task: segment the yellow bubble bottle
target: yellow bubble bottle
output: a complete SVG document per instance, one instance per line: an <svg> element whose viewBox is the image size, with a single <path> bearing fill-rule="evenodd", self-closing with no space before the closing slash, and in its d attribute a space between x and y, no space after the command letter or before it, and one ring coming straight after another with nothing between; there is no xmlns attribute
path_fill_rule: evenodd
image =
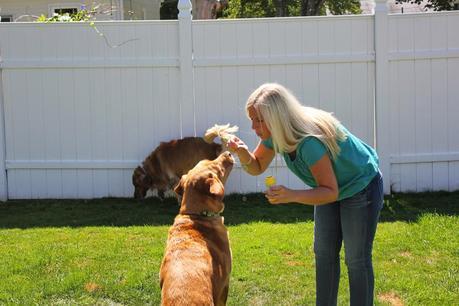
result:
<svg viewBox="0 0 459 306"><path fill-rule="evenodd" d="M269 188L274 185L276 184L276 178L273 176L267 176L265 179L265 184L267 188Z"/></svg>

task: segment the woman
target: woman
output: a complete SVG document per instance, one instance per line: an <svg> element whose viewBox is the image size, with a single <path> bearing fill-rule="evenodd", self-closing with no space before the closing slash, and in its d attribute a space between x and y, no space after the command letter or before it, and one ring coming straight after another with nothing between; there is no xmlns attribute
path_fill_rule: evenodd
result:
<svg viewBox="0 0 459 306"><path fill-rule="evenodd" d="M313 189L305 190L293 190L280 185L270 187L266 192L266 197L271 204L280 204L292 202L314 206L314 248L316 264L316 305L336 305L340 273L339 254L343 240L345 248L345 261L348 268L351 305L373 305L374 277L372 263L372 246L380 211L383 204L383 186L382 177L378 168L378 157L374 150L352 134L334 117L330 113L311 107L303 107L293 95L284 87L278 84L263 84L249 96L246 106L246 111L252 123L252 128L261 140L253 152L250 152L244 142L236 137L229 140L228 145L238 156L242 166L250 175L259 175L265 171L275 156L276 152L282 154L289 169Z"/></svg>

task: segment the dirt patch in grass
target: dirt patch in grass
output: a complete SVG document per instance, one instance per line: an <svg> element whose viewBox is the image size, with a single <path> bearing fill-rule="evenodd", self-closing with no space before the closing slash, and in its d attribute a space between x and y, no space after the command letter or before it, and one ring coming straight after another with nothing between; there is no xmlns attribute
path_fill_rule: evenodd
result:
<svg viewBox="0 0 459 306"><path fill-rule="evenodd" d="M93 292L101 289L101 286L95 283L91 282L85 284L85 287L84 287L87 292L91 293Z"/></svg>
<svg viewBox="0 0 459 306"><path fill-rule="evenodd" d="M282 255L284 256L286 260L286 264L289 266L304 266L306 265L302 262L297 260L295 260L295 254L291 252L284 252Z"/></svg>
<svg viewBox="0 0 459 306"><path fill-rule="evenodd" d="M412 257L412 254L410 252L406 251L402 252L400 254L401 257L410 258Z"/></svg>
<svg viewBox="0 0 459 306"><path fill-rule="evenodd" d="M404 306L404 304L400 297L395 293L391 291L391 292L382 293L378 295L378 300L382 302L386 303L392 306Z"/></svg>
<svg viewBox="0 0 459 306"><path fill-rule="evenodd" d="M299 261L287 261L287 265L290 266L305 266L304 263L303 263Z"/></svg>

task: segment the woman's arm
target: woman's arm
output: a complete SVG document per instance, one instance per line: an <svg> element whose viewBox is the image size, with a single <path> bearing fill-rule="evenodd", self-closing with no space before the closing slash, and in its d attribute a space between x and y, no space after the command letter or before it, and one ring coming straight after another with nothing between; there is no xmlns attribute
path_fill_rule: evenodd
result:
<svg viewBox="0 0 459 306"><path fill-rule="evenodd" d="M267 168L273 159L275 155L274 150L268 148L260 142L259 143L253 152L254 153L249 152L247 145L237 137L233 137L228 143L228 147L237 154L241 164L244 169L248 173L252 175L258 175L264 172Z"/></svg>
<svg viewBox="0 0 459 306"><path fill-rule="evenodd" d="M318 205L332 203L338 199L339 191L337 182L330 158L329 158L328 154L326 154L310 168L312 174L318 186L309 190L292 190L280 185L271 187L267 192L266 196L271 204L279 204L293 202L311 205Z"/></svg>

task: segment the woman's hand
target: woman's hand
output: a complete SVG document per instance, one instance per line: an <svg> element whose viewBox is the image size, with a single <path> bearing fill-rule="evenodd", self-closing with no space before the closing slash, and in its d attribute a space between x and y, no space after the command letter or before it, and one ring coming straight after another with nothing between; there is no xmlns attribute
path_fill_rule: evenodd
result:
<svg viewBox="0 0 459 306"><path fill-rule="evenodd" d="M233 136L227 141L227 145L230 151L237 154L240 149L244 149L247 151L248 151L248 147L242 140L235 136Z"/></svg>
<svg viewBox="0 0 459 306"><path fill-rule="evenodd" d="M230 151L238 156L241 165L246 172L252 175L258 175L262 173L266 170L270 163L273 159L275 155L274 150L268 148L260 141L253 153L250 152L247 145L241 140L237 136L233 136L225 143Z"/></svg>
<svg viewBox="0 0 459 306"><path fill-rule="evenodd" d="M285 187L286 186L280 185L275 185L271 187L265 192L265 196L271 204L281 204L286 203L295 202L295 191Z"/></svg>

